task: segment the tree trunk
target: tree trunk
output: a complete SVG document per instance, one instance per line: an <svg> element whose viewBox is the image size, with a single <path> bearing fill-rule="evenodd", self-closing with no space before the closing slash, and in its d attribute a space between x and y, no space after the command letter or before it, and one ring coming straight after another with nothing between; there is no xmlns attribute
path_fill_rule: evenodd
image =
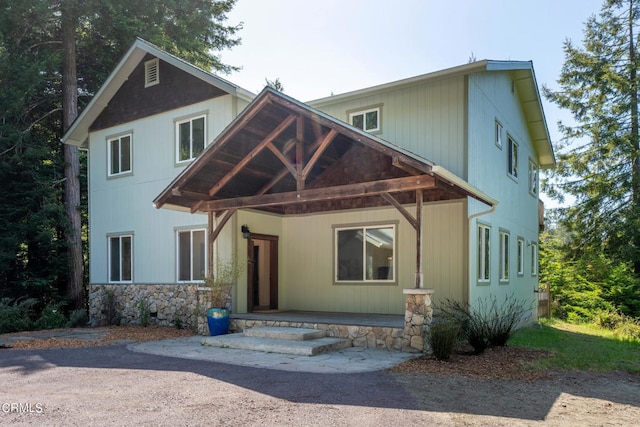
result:
<svg viewBox="0 0 640 427"><path fill-rule="evenodd" d="M68 144L64 144L64 171L65 179L64 196L65 210L69 223L66 238L68 243L69 259L69 270L68 295L71 299L74 309L84 308L83 264L82 241L82 230L80 204L80 183L79 179L80 169L78 148ZM62 5L63 83L62 93L63 123L63 131L67 131L78 115L77 100L76 42L75 36L76 22L76 12L71 1L64 1Z"/></svg>

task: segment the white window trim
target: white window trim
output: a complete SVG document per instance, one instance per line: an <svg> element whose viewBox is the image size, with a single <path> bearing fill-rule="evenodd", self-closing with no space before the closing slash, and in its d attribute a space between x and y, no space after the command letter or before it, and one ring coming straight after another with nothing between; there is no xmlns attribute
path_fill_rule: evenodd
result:
<svg viewBox="0 0 640 427"><path fill-rule="evenodd" d="M107 253L108 251L107 282L110 283L133 283L134 272L133 268L134 262L134 245L133 234L131 233L129 234L113 234L107 235ZM123 265L122 264L122 239L128 237L129 237L131 242L131 256L130 263L131 279L127 280L122 280ZM113 261L111 255L111 241L116 238L118 239L118 243L120 247L120 258L118 261L119 264L120 280L111 280L111 269Z"/></svg>
<svg viewBox="0 0 640 427"><path fill-rule="evenodd" d="M349 113L349 124L353 125L353 117L363 115L363 131L370 133L377 132L381 131L381 107L371 108L362 110L354 111ZM367 129L366 126L366 114L372 112L377 112L377 125L375 128Z"/></svg>
<svg viewBox="0 0 640 427"><path fill-rule="evenodd" d="M192 136L193 132L193 126L192 121L202 118L204 119L204 145L203 150L206 149L207 143L207 114L199 114L197 115L188 117L188 118L179 119L174 121L175 133L175 162L180 165L191 162L196 158L193 155L193 140ZM190 124L190 158L184 160L180 160L180 125L187 122L191 123Z"/></svg>
<svg viewBox="0 0 640 427"><path fill-rule="evenodd" d="M538 244L535 242L531 242L531 272L532 276L537 276L538 274Z"/></svg>
<svg viewBox="0 0 640 427"><path fill-rule="evenodd" d="M499 247L500 254L499 261L500 265L499 276L499 281L504 284L509 282L510 277L510 271L509 267L510 257L509 249L510 243L510 233L504 230L500 230L499 233L500 238Z"/></svg>
<svg viewBox="0 0 640 427"><path fill-rule="evenodd" d="M517 251L518 249L517 258L518 269L517 274L518 276L522 276L524 275L525 253L525 242L524 238L518 236L517 241Z"/></svg>
<svg viewBox="0 0 640 427"><path fill-rule="evenodd" d="M374 283L395 284L397 280L397 255L398 251L397 242L397 225L394 223L378 223L374 224L347 226L334 226L334 283L339 284L370 284ZM363 241L363 280L339 280L338 275L339 271L338 242L338 235L339 231L352 230L362 230L365 234L367 229L375 229L377 228L392 228L393 232L393 239L392 272L393 276L392 279L366 279L366 267L367 263L366 254L366 246Z"/></svg>
<svg viewBox="0 0 640 427"><path fill-rule="evenodd" d="M156 85L160 83L159 70L159 61L158 57L153 59L149 60L144 63L145 73L145 88L150 87Z"/></svg>
<svg viewBox="0 0 640 427"><path fill-rule="evenodd" d="M478 234L478 253L477 260L478 264L477 269L477 282L483 284L488 284L491 280L491 256L490 258L491 246L490 238L491 232L491 227L485 224L478 223L477 230L482 232ZM486 271L485 266L488 266L489 271ZM487 234L486 229L489 233L487 241Z"/></svg>
<svg viewBox="0 0 640 427"><path fill-rule="evenodd" d="M507 135L507 175L511 178L517 182L518 181L519 171L518 159L519 155L519 148L518 144L515 140L511 135ZM512 147L515 147L515 162L512 155L512 154Z"/></svg>
<svg viewBox="0 0 640 427"><path fill-rule="evenodd" d="M107 177L117 177L121 176L130 175L133 173L133 134L134 133L130 132L119 135L110 137L107 138ZM122 171L122 163L121 165L122 158L121 139L129 136L129 149L130 169L126 171ZM118 159L120 172L116 173L112 173L111 169L112 163L112 141L117 141L120 148L120 155Z"/></svg>
<svg viewBox="0 0 640 427"><path fill-rule="evenodd" d="M538 174L539 172L538 167L533 160L529 159L528 181L529 193L534 197L538 195L538 183L539 179Z"/></svg>
<svg viewBox="0 0 640 427"><path fill-rule="evenodd" d="M503 128L502 124L498 121L496 119L494 127L494 132L495 144L498 148L502 149L503 147Z"/></svg>
<svg viewBox="0 0 640 427"><path fill-rule="evenodd" d="M189 273L190 279L188 280L180 280L180 233L190 232L190 245L193 246L193 233L203 231L204 233L204 277L208 276L208 268L207 264L208 256L208 234L206 228L184 228L175 230L176 246L176 268L175 272L176 276L176 282L181 283L203 283L203 280L193 279L194 271L193 273L194 257L193 250L190 251Z"/></svg>

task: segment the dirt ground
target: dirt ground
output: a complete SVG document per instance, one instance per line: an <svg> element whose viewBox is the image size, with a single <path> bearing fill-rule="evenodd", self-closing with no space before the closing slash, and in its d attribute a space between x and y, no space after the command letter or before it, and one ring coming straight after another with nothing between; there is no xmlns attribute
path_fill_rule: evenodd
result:
<svg viewBox="0 0 640 427"><path fill-rule="evenodd" d="M480 356L457 354L448 362L440 362L428 357L414 359L390 370L364 374L332 375L275 371L147 355L128 351L124 343L191 335L188 331L166 328L116 327L77 339L49 332L30 334L30 340L11 340L11 347L0 352L0 410L0 424L19 425L198 425L385 425L524 425L635 426L640 418L640 375L622 371L610 373L573 372L536 372L526 368L527 363L537 358L549 356L545 352L508 347L488 351Z"/></svg>

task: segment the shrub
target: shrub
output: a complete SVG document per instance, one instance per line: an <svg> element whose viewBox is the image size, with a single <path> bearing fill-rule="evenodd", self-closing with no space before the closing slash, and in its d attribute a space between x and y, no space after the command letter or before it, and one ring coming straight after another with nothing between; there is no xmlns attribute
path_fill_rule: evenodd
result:
<svg viewBox="0 0 640 427"><path fill-rule="evenodd" d="M147 304L145 300L141 299L135 303L135 307L137 307L139 311L139 315L140 321L141 326L146 327L149 325L150 309L149 305Z"/></svg>
<svg viewBox="0 0 640 427"><path fill-rule="evenodd" d="M485 298L479 298L475 305L449 300L445 300L444 304L436 308L436 312L448 319L457 321L462 327L462 334L466 340L473 348L475 353L479 354L491 346L504 346L515 331L531 310L531 304L523 300L516 299L512 296L506 296L504 301L499 304L495 295Z"/></svg>
<svg viewBox="0 0 640 427"><path fill-rule="evenodd" d="M33 308L37 304L37 300L33 298L29 298L14 300L7 298L2 298L0 301L0 333L19 332L17 331L31 330L33 327L33 323L32 319L34 314Z"/></svg>
<svg viewBox="0 0 640 427"><path fill-rule="evenodd" d="M66 326L67 320L62 311L61 307L59 303L49 303L44 309L35 324L37 329L53 329L62 328Z"/></svg>
<svg viewBox="0 0 640 427"><path fill-rule="evenodd" d="M626 321L625 316L621 314L616 311L610 310L605 311L599 311L594 317L594 323L600 327L608 329L613 330L617 328Z"/></svg>
<svg viewBox="0 0 640 427"><path fill-rule="evenodd" d="M69 320L67 323L67 327L71 328L80 327L85 327L88 323L88 315L86 309L77 309L70 312L69 316Z"/></svg>
<svg viewBox="0 0 640 427"><path fill-rule="evenodd" d="M460 330L460 323L455 321L448 320L433 322L426 336L434 356L439 360L449 360L456 343L457 343Z"/></svg>

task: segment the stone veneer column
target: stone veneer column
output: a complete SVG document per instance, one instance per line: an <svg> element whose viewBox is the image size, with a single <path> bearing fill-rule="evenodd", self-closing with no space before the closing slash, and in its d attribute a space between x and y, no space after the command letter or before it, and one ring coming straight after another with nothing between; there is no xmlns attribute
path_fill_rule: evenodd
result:
<svg viewBox="0 0 640 427"><path fill-rule="evenodd" d="M406 296L403 351L416 351L425 352L425 330L432 321L431 295L434 293L434 289L416 288L411 289L404 289L403 292Z"/></svg>

